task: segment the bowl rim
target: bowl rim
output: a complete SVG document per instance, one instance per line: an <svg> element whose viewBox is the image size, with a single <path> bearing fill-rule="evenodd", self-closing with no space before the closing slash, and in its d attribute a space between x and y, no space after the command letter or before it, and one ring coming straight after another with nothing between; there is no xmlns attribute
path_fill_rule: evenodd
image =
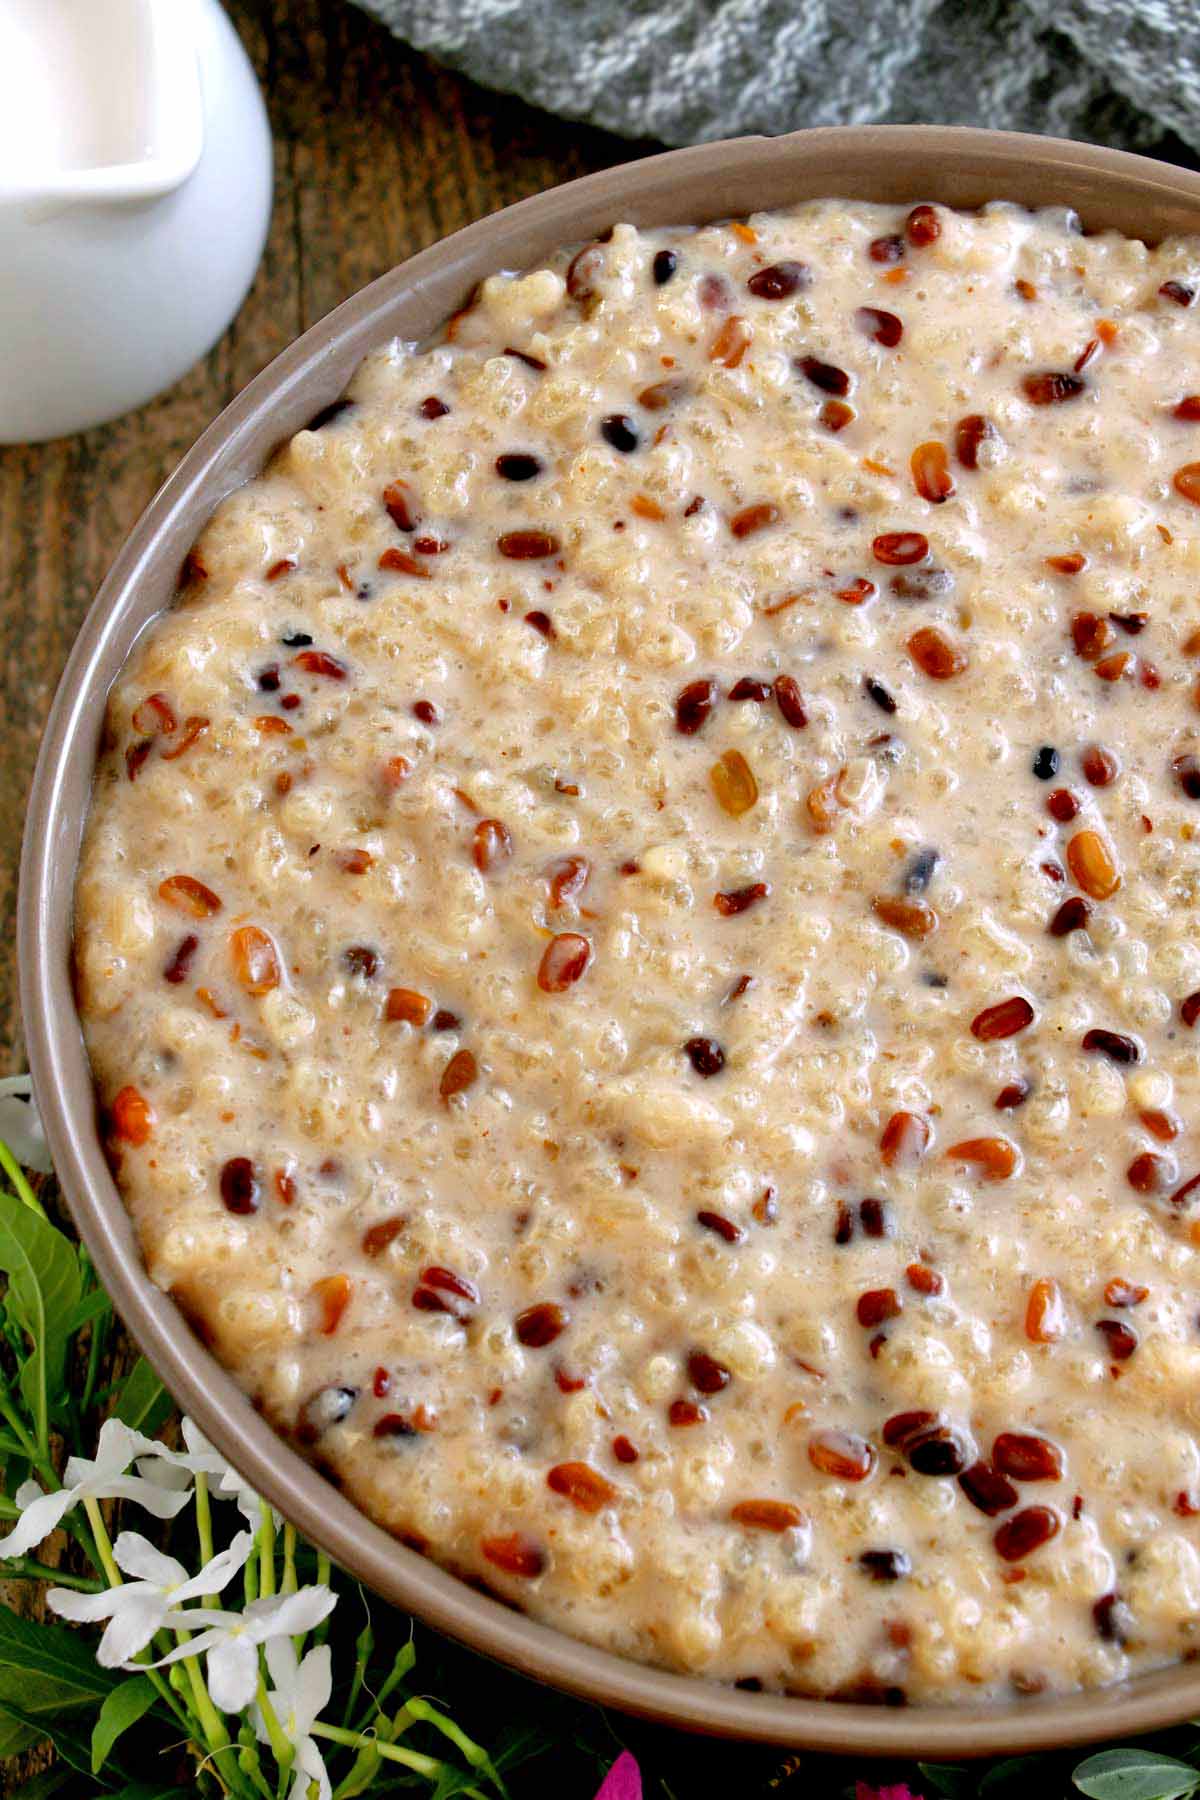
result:
<svg viewBox="0 0 1200 1800"><path fill-rule="evenodd" d="M121 547L80 628L49 713L28 802L19 879L17 945L22 1015L31 1072L59 1181L76 1226L125 1325L176 1400L234 1466L317 1546L384 1598L473 1649L574 1695L686 1730L843 1754L948 1760L1072 1746L1178 1723L1200 1711L1200 1666L1182 1663L1110 1688L1016 1701L892 1708L756 1693L636 1663L531 1620L398 1543L312 1468L262 1419L148 1276L101 1148L70 967L71 901L81 832L107 690L138 634L174 589L180 551L226 493L256 472L268 449L341 391L365 350L396 335L394 314L439 294L431 324L485 272L529 263L614 221L697 223L773 204L770 192L863 198L897 185L899 169L922 172L893 196L972 204L989 197L1078 204L1118 195L1126 218L1154 217L1200 232L1200 174L1116 150L1026 134L916 125L829 127L774 139L742 138L670 151L587 176L526 199L441 240L385 274L315 324L261 372L209 426L157 493ZM702 196L669 210L682 182Z"/></svg>

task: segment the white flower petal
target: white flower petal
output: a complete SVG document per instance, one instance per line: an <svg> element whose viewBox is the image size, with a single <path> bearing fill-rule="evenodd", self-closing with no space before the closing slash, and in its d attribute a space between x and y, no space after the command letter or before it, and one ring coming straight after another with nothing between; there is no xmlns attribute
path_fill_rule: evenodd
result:
<svg viewBox="0 0 1200 1800"><path fill-rule="evenodd" d="M289 1595L278 1595L255 1601L245 1609L246 1630L256 1643L265 1643L274 1636L292 1636L311 1630L333 1610L337 1598L326 1585L304 1587Z"/></svg>
<svg viewBox="0 0 1200 1800"><path fill-rule="evenodd" d="M200 1572L173 1590L172 1599L176 1605L197 1596L218 1595L229 1582L245 1565L253 1548L254 1539L248 1531L237 1535L226 1549L216 1554Z"/></svg>
<svg viewBox="0 0 1200 1800"><path fill-rule="evenodd" d="M117 1538L113 1547L114 1560L123 1572L163 1589L174 1589L187 1580L187 1570L183 1564L161 1552L142 1535L135 1532L122 1532Z"/></svg>
<svg viewBox="0 0 1200 1800"><path fill-rule="evenodd" d="M255 1695L258 1670L257 1650L248 1632L226 1635L208 1652L207 1667L208 1689L215 1705L224 1712L237 1713L249 1706Z"/></svg>
<svg viewBox="0 0 1200 1800"><path fill-rule="evenodd" d="M315 1779L318 1783L319 1800L331 1800L331 1783L319 1748L311 1737L304 1737L296 1746L296 1763L297 1775L291 1791L290 1800L308 1800L310 1782Z"/></svg>
<svg viewBox="0 0 1200 1800"><path fill-rule="evenodd" d="M101 1667L112 1668L127 1663L148 1644L163 1621L166 1609L162 1595L151 1586L140 1584L136 1587L117 1590L119 1603L97 1649L96 1658Z"/></svg>
<svg viewBox="0 0 1200 1800"><path fill-rule="evenodd" d="M30 1078L26 1075L0 1080L0 1135L18 1162L26 1168L42 1173L51 1173L52 1165L38 1108L32 1094Z"/></svg>
<svg viewBox="0 0 1200 1800"><path fill-rule="evenodd" d="M54 1530L65 1515L77 1502L79 1496L68 1487L53 1493L44 1494L38 1489L38 1497L26 1500L23 1504L23 1511L10 1533L0 1541L0 1560L24 1554L41 1543ZM23 1484L19 1492L27 1493L31 1484Z"/></svg>
<svg viewBox="0 0 1200 1800"><path fill-rule="evenodd" d="M128 1665L136 1670L165 1667L187 1657L204 1654L215 1646L225 1641L227 1633L226 1629L217 1628L205 1631L190 1641L176 1646L156 1661ZM193 1610L176 1613L166 1612L161 1623L168 1629L187 1628L187 1622L196 1620L197 1612ZM227 1615L235 1620L237 1615Z"/></svg>
<svg viewBox="0 0 1200 1800"><path fill-rule="evenodd" d="M46 1602L56 1614L78 1623L91 1623L110 1616L119 1604L119 1590L108 1589L94 1594L52 1587L46 1594Z"/></svg>
<svg viewBox="0 0 1200 1800"><path fill-rule="evenodd" d="M139 1477L154 1485L176 1491L191 1489L194 1473L187 1463L167 1461L165 1455L161 1458L149 1457L140 1457L135 1465Z"/></svg>
<svg viewBox="0 0 1200 1800"><path fill-rule="evenodd" d="M290 1636L269 1639L265 1646L264 1654L269 1676L279 1694L286 1698L286 1704L290 1708L292 1691L296 1682L298 1670L298 1661L295 1646Z"/></svg>
<svg viewBox="0 0 1200 1800"><path fill-rule="evenodd" d="M332 1690L331 1651L327 1644L315 1648L308 1653L301 1664L296 1678L292 1707L299 1733L306 1736L312 1725L329 1701Z"/></svg>
<svg viewBox="0 0 1200 1800"><path fill-rule="evenodd" d="M15 1503L22 1508L26 1507L42 1495L44 1491L37 1481L31 1478L20 1484L14 1496Z"/></svg>
<svg viewBox="0 0 1200 1800"><path fill-rule="evenodd" d="M174 1518L191 1499L191 1489L181 1492L168 1490L135 1476L123 1475L112 1479L86 1483L87 1491L98 1498L119 1498L134 1502L159 1519Z"/></svg>

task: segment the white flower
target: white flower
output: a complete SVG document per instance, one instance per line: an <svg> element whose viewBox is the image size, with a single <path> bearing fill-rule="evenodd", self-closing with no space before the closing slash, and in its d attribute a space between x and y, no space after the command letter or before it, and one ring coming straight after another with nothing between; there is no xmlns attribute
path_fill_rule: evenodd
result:
<svg viewBox="0 0 1200 1800"><path fill-rule="evenodd" d="M7 1145L19 1164L43 1174L51 1172L52 1166L39 1113L32 1091L31 1076L24 1074L0 1079L0 1137Z"/></svg>
<svg viewBox="0 0 1200 1800"><path fill-rule="evenodd" d="M208 1627L189 1642L177 1647L153 1665L136 1665L162 1667L183 1657L207 1653L207 1681L212 1700L222 1711L235 1713L246 1709L255 1695L258 1671L258 1646L307 1632L327 1616L336 1604L336 1595L325 1585L306 1586L291 1594L261 1598L248 1605L242 1613L202 1608L187 1609L181 1616L189 1628Z"/></svg>
<svg viewBox="0 0 1200 1800"><path fill-rule="evenodd" d="M218 1497L235 1500L243 1516L253 1531L257 1531L262 1522L264 1502L250 1484L228 1465L190 1418L184 1417L180 1425L186 1451L174 1451L155 1441L149 1448L154 1461L138 1462L139 1474L167 1488L183 1485L191 1475L203 1474L216 1484L211 1491ZM281 1521L278 1514L273 1514L277 1528Z"/></svg>
<svg viewBox="0 0 1200 1800"><path fill-rule="evenodd" d="M312 1650L298 1663L295 1648L289 1638L269 1642L264 1653L274 1686L267 1696L282 1731L295 1750L296 1777L289 1800L306 1800L312 1780L318 1783L319 1800L330 1800L331 1786L321 1753L309 1731L331 1696L331 1654L327 1645ZM259 1741L267 1744L271 1740L260 1710L256 1705L252 1718Z"/></svg>
<svg viewBox="0 0 1200 1800"><path fill-rule="evenodd" d="M65 1468L63 1489L45 1494L35 1481L27 1481L19 1487L14 1498L23 1511L12 1531L0 1543L0 1559L22 1555L42 1542L59 1524L63 1517L85 1498L119 1498L134 1501L161 1520L174 1517L188 1501L191 1489L171 1492L156 1484L126 1472L133 1458L155 1448L152 1440L115 1419L108 1419L101 1428L94 1460L71 1456Z"/></svg>
<svg viewBox="0 0 1200 1800"><path fill-rule="evenodd" d="M193 1577L181 1563L157 1550L146 1538L137 1533L122 1532L113 1546L113 1557L121 1571L137 1579L95 1595L52 1587L46 1598L53 1611L76 1622L110 1621L97 1648L97 1661L107 1669L126 1663L148 1644L160 1628L188 1627L192 1614L179 1610L186 1600L220 1593L246 1563L254 1543L250 1532L241 1532L226 1549L216 1555Z"/></svg>

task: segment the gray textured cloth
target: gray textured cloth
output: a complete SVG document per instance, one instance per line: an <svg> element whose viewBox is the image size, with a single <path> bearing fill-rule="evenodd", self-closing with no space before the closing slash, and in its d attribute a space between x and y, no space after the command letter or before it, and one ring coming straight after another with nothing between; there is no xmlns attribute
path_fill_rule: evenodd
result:
<svg viewBox="0 0 1200 1800"><path fill-rule="evenodd" d="M1197 0L634 0L402 0L358 0L399 36L486 85L515 93L543 108L633 136L682 143L752 132L778 134L803 126L881 121L983 124L1144 147L1172 132L1200 150L1200 5Z"/></svg>

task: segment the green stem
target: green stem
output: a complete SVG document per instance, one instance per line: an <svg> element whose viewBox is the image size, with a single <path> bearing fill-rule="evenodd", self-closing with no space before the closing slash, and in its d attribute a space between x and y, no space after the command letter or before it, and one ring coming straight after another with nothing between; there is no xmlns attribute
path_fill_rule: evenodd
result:
<svg viewBox="0 0 1200 1800"><path fill-rule="evenodd" d="M211 1514L211 1508L207 1477L203 1472L197 1472L195 1480L195 1515L199 1544L201 1565L205 1566L212 1560L214 1553Z"/></svg>
<svg viewBox="0 0 1200 1800"><path fill-rule="evenodd" d="M23 1172L6 1144L0 1139L0 1167L7 1176L21 1202L49 1223L47 1214L34 1193Z"/></svg>
<svg viewBox="0 0 1200 1800"><path fill-rule="evenodd" d="M275 1548L276 1537L273 1510L264 1501L261 1505L262 1522L259 1529L260 1567L259 1592L262 1597L272 1597L276 1591Z"/></svg>
<svg viewBox="0 0 1200 1800"><path fill-rule="evenodd" d="M446 1766L434 1757L386 1743L370 1734L357 1733L317 1721L310 1728L310 1734L356 1749L372 1742L380 1757L402 1764L432 1781L436 1781Z"/></svg>
<svg viewBox="0 0 1200 1800"><path fill-rule="evenodd" d="M8 1580L13 1578L51 1581L61 1586L92 1593L104 1591L106 1584L98 1580L47 1565L33 1558L21 1556L8 1559L0 1570L0 1579Z"/></svg>
<svg viewBox="0 0 1200 1800"><path fill-rule="evenodd" d="M422 1698L418 1697L407 1700L406 1710L413 1719L425 1722L434 1726L453 1742L473 1768L486 1770L489 1774L493 1774L487 1752L464 1733L453 1721Z"/></svg>
<svg viewBox="0 0 1200 1800"><path fill-rule="evenodd" d="M86 1416L92 1407L96 1386L112 1320L110 1312L93 1319L89 1343L88 1359L83 1392L80 1404L81 1412Z"/></svg>
<svg viewBox="0 0 1200 1800"><path fill-rule="evenodd" d="M271 1749L281 1775L285 1776L290 1769L294 1760L294 1749L282 1729L268 1695L264 1681L260 1672L257 1687L257 1698Z"/></svg>
<svg viewBox="0 0 1200 1800"><path fill-rule="evenodd" d="M284 1551L284 1572L280 1591L285 1594L297 1592L298 1582L295 1557L297 1537L295 1526L285 1522L283 1539Z"/></svg>

